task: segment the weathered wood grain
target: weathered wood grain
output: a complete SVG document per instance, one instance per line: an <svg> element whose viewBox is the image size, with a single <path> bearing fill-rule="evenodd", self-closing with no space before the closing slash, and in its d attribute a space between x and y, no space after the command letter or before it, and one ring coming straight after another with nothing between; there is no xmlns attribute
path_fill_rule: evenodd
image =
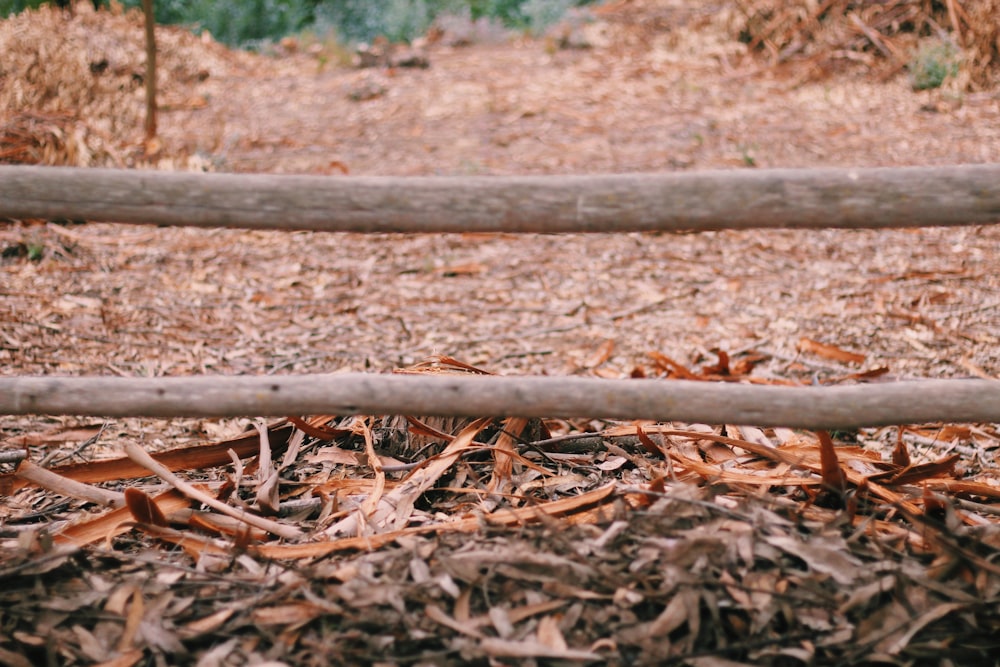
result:
<svg viewBox="0 0 1000 667"><path fill-rule="evenodd" d="M942 225L970 225L1000 222L1000 165L970 165L946 167L740 170L679 173L564 176L458 177L346 177L210 174L0 165L0 218L78 219L146 224L366 232L598 232L708 230L760 228L891 228Z"/></svg>
<svg viewBox="0 0 1000 667"><path fill-rule="evenodd" d="M400 414L424 416L491 416L616 418L823 429L933 422L1000 422L1000 382L988 380L932 380L849 386L798 388L650 379L617 380L571 377L523 377L349 373L339 374L262 377L244 376L212 376L161 378L75 377L0 377L0 414L53 414L98 416L195 417L275 416L314 414Z"/></svg>

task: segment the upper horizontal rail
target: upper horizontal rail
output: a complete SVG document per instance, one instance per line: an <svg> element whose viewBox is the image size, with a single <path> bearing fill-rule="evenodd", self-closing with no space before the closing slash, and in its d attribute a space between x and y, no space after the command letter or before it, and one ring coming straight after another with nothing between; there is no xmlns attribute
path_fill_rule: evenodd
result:
<svg viewBox="0 0 1000 667"><path fill-rule="evenodd" d="M784 387L654 379L604 379L573 377L514 377L435 374L380 374L347 373L287 376L212 376L149 378L85 377L0 377L0 414L55 414L118 417L216 417L301 415L305 414L449 416L498 416L633 419L825 429L934 422L1000 422L1000 380L931 380L834 387Z"/></svg>
<svg viewBox="0 0 1000 667"><path fill-rule="evenodd" d="M1000 222L1000 164L937 167L740 170L677 173L561 176L431 177L349 177L212 174L0 165L0 218L83 219L93 221L261 229L301 229L348 232L550 232L698 231L758 228L890 228L947 225L973 225Z"/></svg>

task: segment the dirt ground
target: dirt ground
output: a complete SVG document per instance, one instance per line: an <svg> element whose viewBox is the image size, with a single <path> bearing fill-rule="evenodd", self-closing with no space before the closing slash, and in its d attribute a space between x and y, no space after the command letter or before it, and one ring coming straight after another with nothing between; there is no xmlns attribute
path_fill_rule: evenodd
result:
<svg viewBox="0 0 1000 667"><path fill-rule="evenodd" d="M0 664L298 664L852 664L1000 664L1000 585L996 497L961 496L981 509L948 505L933 528L891 506L852 515L844 507L822 508L788 486L744 486L705 475L673 477L610 440L611 448L582 454L543 486L519 467L507 492L545 502L619 483L618 498L596 519L498 527L485 521L479 531L404 536L379 548L293 561L261 556L237 540L229 558L208 562L138 531L71 553L39 558L34 525L55 532L98 511L33 488L0 501L0 535L11 555L0 566ZM663 355L692 370L718 362L718 351L756 360L755 378L832 383L864 370L886 368L879 380L1000 376L1000 226L870 231L756 231L695 234L366 236L16 222L0 228L5 257L0 262L0 375L119 375L278 374L356 370L383 372L442 354L496 373L619 376L664 374ZM160 114L162 154L214 171L364 175L556 174L787 167L935 165L1000 162L1000 93L914 92L904 72L882 81L854 65L817 80L795 63L776 68L747 57L726 29L727 3L658 2L609 10L589 30L590 48L564 49L546 38L428 45L429 68L353 69L306 50L274 56L233 55ZM29 446L35 462L81 462L118 456L128 441L157 451L236 436L249 421L0 417L0 439ZM995 424L916 428L905 438L915 465L959 453L954 479L996 488L1000 431ZM290 485L373 474L366 466L323 467L318 447L307 466L282 473ZM478 502L440 489L417 504L426 521L467 510ZM888 460L898 429L867 429L838 439ZM713 434L792 445L788 433L682 425ZM709 438L696 458L721 467L747 464L745 449L722 456ZM863 361L837 361L802 350L806 338L862 355ZM482 461L457 470L441 487L458 488L485 472ZM609 428L604 422L551 422L552 435ZM230 474L216 470L198 478L209 486ZM644 485L652 504L624 491ZM319 528L328 517L306 516L301 525ZM344 448L364 451L358 430Z"/></svg>

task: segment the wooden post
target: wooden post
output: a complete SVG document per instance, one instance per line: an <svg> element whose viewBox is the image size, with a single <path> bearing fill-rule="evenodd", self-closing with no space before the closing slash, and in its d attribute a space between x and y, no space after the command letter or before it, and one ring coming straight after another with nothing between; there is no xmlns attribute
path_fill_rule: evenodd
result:
<svg viewBox="0 0 1000 667"><path fill-rule="evenodd" d="M154 13L153 0L142 0L142 4L145 15L146 67L146 78L145 82L146 102L145 133L146 142L150 142L155 138L157 131L156 77L155 17Z"/></svg>
<svg viewBox="0 0 1000 667"><path fill-rule="evenodd" d="M61 218L168 225L243 227L253 229L304 229L347 232L589 232L678 231L762 228L893 228L938 225L970 225L1000 222L1000 165L968 165L964 166L857 169L789 169L576 176L460 177L350 177L208 174L0 165L0 218Z"/></svg>

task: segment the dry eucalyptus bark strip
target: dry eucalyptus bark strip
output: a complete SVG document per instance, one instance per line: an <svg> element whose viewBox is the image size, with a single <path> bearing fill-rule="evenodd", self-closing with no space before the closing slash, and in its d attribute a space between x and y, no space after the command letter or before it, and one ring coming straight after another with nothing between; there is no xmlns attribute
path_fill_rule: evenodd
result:
<svg viewBox="0 0 1000 667"><path fill-rule="evenodd" d="M322 533L327 537L338 535L357 535L367 521L379 530L391 524L390 530L398 530L404 528L412 512L415 501L424 493L460 458L464 451L474 446L474 439L491 420L485 418L474 421L455 437L445 450L425 466L414 471L391 491L381 496L377 505L366 513L363 508L329 527Z"/></svg>
<svg viewBox="0 0 1000 667"><path fill-rule="evenodd" d="M250 525L285 539L294 540L302 539L305 534L297 529L232 507L201 491L181 479L164 466L156 461L144 450L134 443L129 442L125 447L126 453L130 459L153 473L189 497L231 517L238 519Z"/></svg>
<svg viewBox="0 0 1000 667"><path fill-rule="evenodd" d="M70 497L104 506L116 508L124 506L125 502L124 494L94 486L70 479L46 469L28 460L22 460L16 471L15 475L42 488Z"/></svg>

